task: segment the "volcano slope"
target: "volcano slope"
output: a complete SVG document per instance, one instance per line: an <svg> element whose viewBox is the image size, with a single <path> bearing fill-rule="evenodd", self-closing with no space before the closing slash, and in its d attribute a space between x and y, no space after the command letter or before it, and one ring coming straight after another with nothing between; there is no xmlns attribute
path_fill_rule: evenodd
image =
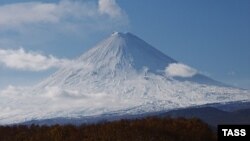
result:
<svg viewBox="0 0 250 141"><path fill-rule="evenodd" d="M103 117L112 118L117 117L121 118L155 112L167 111L175 109L214 103L220 103L246 101L250 101L250 92L246 90L230 87L223 84L201 74L194 69L175 60L169 57L136 36L130 33L124 33L114 32L114 33L76 59L30 89L11 93L2 92L0 96L0 124L11 124L39 120L54 119L87 119L80 122L88 122L89 119L93 120L95 119L99 120ZM54 120L55 124L61 121Z"/></svg>

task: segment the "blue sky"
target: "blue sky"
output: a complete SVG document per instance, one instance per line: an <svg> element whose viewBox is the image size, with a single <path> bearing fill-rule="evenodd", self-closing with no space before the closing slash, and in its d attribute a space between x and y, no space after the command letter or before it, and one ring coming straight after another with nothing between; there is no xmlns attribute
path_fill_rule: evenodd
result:
<svg viewBox="0 0 250 141"><path fill-rule="evenodd" d="M27 86L35 84L55 71L63 65L63 63L78 56L114 31L128 31L140 37L169 56L181 62L191 66L203 73L217 80L240 87L250 89L250 1L246 0L188 0L95 0L67 0L57 1L45 0L41 1L35 0L14 0L10 2L7 0L0 0L0 88L4 88L9 85L20 86ZM25 64L21 61L29 62Z"/></svg>

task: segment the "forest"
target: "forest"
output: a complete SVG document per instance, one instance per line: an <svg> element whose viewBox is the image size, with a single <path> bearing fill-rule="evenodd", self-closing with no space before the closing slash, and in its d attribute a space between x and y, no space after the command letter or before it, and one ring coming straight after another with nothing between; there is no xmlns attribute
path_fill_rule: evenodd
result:
<svg viewBox="0 0 250 141"><path fill-rule="evenodd" d="M44 125L22 125L4 126L0 126L0 141L216 141L216 134L210 129L208 125L204 123L200 120L195 118L190 119L180 118L171 118L167 117L163 118L151 117L142 119L124 120L115 121L111 122L104 122L96 124L75 126L76 125L54 125L50 126Z"/></svg>

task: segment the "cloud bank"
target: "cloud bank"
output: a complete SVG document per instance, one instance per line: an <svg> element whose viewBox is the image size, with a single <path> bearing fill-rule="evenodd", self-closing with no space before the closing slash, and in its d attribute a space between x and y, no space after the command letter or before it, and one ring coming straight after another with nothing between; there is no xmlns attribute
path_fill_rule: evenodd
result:
<svg viewBox="0 0 250 141"><path fill-rule="evenodd" d="M26 51L22 48L15 50L11 49L3 50L5 49L0 49L0 64L1 64L9 68L20 70L35 71L41 71L46 70L52 68L56 68L61 67L69 63L70 61L66 59L59 59L51 55L47 56L34 52L28 52Z"/></svg>
<svg viewBox="0 0 250 141"><path fill-rule="evenodd" d="M88 24L89 22L94 23L93 21L98 21L101 19L105 21L117 19L125 19L126 15L122 10L117 4L115 0L99 0L98 4L93 1L68 0L62 0L57 3L32 2L17 3L0 6L0 27L5 28L19 28L28 24L58 24L65 23L63 24L70 23L82 22ZM111 18L102 19L102 15L106 15Z"/></svg>
<svg viewBox="0 0 250 141"><path fill-rule="evenodd" d="M167 76L174 77L191 77L195 75L196 73L197 75L197 70L194 69L184 64L178 63L173 63L167 66L169 67L166 67L165 72Z"/></svg>

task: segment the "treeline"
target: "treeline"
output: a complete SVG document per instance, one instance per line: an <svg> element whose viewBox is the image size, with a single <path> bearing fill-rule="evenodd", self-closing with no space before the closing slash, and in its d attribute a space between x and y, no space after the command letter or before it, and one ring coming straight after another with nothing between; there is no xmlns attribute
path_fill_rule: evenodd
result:
<svg viewBox="0 0 250 141"><path fill-rule="evenodd" d="M28 126L24 125L8 126L0 126L0 141L215 141L216 137L209 127L201 121L197 119L188 119L180 118L176 119L168 118L160 118L150 117L150 118L131 120L124 120L97 124L76 126L70 125L62 125L45 126L32 125Z"/></svg>

